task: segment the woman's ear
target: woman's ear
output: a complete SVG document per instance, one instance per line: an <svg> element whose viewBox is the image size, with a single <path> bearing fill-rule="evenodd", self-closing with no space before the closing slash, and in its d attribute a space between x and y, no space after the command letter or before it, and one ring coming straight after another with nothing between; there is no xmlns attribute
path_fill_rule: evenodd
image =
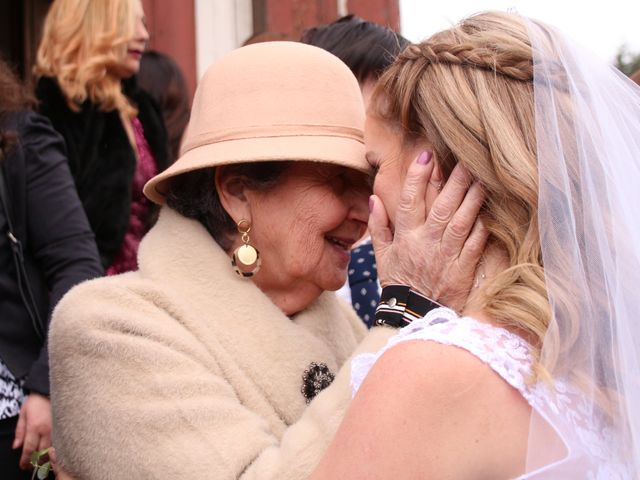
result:
<svg viewBox="0 0 640 480"><path fill-rule="evenodd" d="M236 223L243 219L251 221L251 211L248 198L246 194L246 185L242 177L229 172L230 171L223 166L216 168L215 176L215 187L218 193L220 200L222 206L233 220Z"/></svg>

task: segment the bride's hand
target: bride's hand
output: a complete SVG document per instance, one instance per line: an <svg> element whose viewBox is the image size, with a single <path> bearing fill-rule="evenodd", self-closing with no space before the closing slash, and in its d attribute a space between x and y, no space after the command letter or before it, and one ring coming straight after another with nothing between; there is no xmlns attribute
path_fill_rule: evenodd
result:
<svg viewBox="0 0 640 480"><path fill-rule="evenodd" d="M369 227L375 252L379 279L382 286L393 284L409 285L414 290L457 311L461 311L472 287L477 265L485 248L488 232L478 215L484 196L482 188L460 164L455 167L443 188L438 192L442 184L441 172L434 162L420 163L416 160L409 166L395 217L395 228L392 233L388 216L382 201L376 195L371 196ZM434 199L431 209L427 212L427 198ZM432 152L427 152L428 160Z"/></svg>

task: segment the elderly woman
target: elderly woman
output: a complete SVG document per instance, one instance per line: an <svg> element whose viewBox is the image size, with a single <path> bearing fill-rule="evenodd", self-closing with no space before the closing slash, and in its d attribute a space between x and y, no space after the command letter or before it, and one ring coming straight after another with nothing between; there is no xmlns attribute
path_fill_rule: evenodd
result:
<svg viewBox="0 0 640 480"><path fill-rule="evenodd" d="M153 201L166 204L155 227L144 238L138 255L139 271L91 282L73 290L56 310L51 333L52 383L54 442L62 466L79 479L126 478L303 478L311 472L331 438L350 397L348 359L353 352L378 349L394 330L376 327L365 338L365 328L351 308L331 293L343 284L351 247L364 233L368 216L369 174L363 143L364 110L358 83L347 67L334 56L316 47L283 41L246 46L227 55L208 70L198 87L180 160L146 185L145 192ZM433 282L445 295L462 289L465 298L473 277L467 272L442 281L434 273ZM483 237L475 235L453 250L474 246L481 251ZM474 217L462 208L455 216L458 220ZM443 245L459 241L444 232Z"/></svg>
<svg viewBox="0 0 640 480"><path fill-rule="evenodd" d="M481 188L487 193L480 216L491 233L471 292L462 313L440 307L397 333L379 353L358 355L352 363L352 387L357 394L330 449L313 478L582 479L636 479L640 473L640 352L639 348L640 218L628 208L640 202L640 89L572 44L553 28L512 14L484 13L467 19L417 45L409 46L382 76L367 115L365 142L368 160L377 171L370 226L381 278L388 277L390 266L420 257L415 245L432 241L422 227L425 215L436 208L433 174L460 181L460 164L466 167L474 184L466 196ZM392 187L403 181L413 186L413 195L400 196ZM409 283L424 293L420 271Z"/></svg>

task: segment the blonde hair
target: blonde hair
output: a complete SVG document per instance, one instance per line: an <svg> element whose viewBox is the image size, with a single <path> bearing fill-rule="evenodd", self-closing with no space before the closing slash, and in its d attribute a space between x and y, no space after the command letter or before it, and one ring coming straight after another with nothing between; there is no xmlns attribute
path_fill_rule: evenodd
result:
<svg viewBox="0 0 640 480"><path fill-rule="evenodd" d="M85 100L89 100L103 111L111 111L116 109L132 118L137 112L122 92L120 77L114 74L126 54L127 44L134 35L134 17L133 0L55 0L49 10L44 23L43 35L37 54L36 66L34 72L37 77L44 76L55 77L71 108L77 111Z"/></svg>
<svg viewBox="0 0 640 480"><path fill-rule="evenodd" d="M520 331L533 345L538 356L548 327L551 313L546 291L538 224L538 180L534 110L532 52L524 24L514 15L503 13L485 13L470 17L455 27L437 34L422 43L407 47L381 78L373 98L377 113L385 120L400 124L408 140L427 138L433 147L434 157L447 177L457 162L464 165L486 190L486 200L482 213L490 232L490 241L503 249L508 256L509 267L482 289L483 310L499 325Z"/></svg>
<svg viewBox="0 0 640 480"><path fill-rule="evenodd" d="M437 34L422 43L407 47L381 78L374 92L372 104L382 118L400 126L409 142L423 137L430 141L436 160L447 177L457 162L463 164L486 190L486 200L481 213L490 233L490 242L507 253L509 266L480 289L482 307L496 324L516 331L531 343L535 360L531 381L539 379L550 380L559 376L569 378L586 391L592 391L603 412L611 413L618 400L617 394L607 386L609 380L598 373L589 375L580 368L587 363L590 350L581 327L581 306L576 304L576 285L563 272L573 270L556 265L553 275L545 275L538 220L539 180L535 118L532 50L525 25L518 15L490 12L470 17L455 27ZM572 183L580 177L578 155L572 142L576 114L566 87L568 81L559 69L552 85L562 114L558 119L558 128L566 142L565 162ZM581 212L582 191L574 185L573 205L576 212ZM559 321L551 323L551 310L546 284L554 289L554 312ZM615 371L615 359L605 357L602 372ZM593 291L604 291L605 285L592 285ZM571 262L571 258L556 258L557 263ZM595 308L607 308L606 304L594 301ZM540 358L544 340L544 359Z"/></svg>

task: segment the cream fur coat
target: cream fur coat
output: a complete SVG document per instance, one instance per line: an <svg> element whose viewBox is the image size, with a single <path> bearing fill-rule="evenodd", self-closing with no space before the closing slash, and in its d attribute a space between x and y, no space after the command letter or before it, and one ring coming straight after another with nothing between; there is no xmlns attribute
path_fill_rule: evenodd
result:
<svg viewBox="0 0 640 480"><path fill-rule="evenodd" d="M312 471L332 437L350 399L348 359L355 351L376 351L394 331L376 328L365 337L365 328L350 308L329 292L290 320L251 282L239 278L232 272L229 259L200 224L164 207L159 220L139 247L139 271L85 283L72 290L56 308L50 332L51 392L54 420L54 443L63 466L79 479L304 479ZM307 406L301 391L303 373L311 362L324 362L337 376L333 383Z"/></svg>

